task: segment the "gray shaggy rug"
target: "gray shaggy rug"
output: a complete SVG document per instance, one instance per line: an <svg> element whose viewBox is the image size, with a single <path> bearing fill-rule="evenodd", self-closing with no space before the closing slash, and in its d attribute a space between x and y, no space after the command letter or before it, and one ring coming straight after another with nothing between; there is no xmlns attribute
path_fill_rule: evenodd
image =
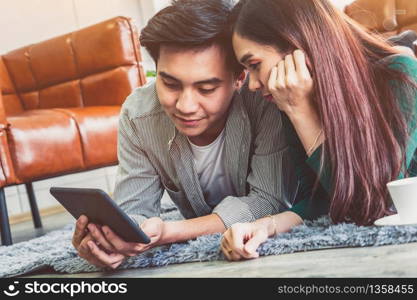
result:
<svg viewBox="0 0 417 300"><path fill-rule="evenodd" d="M290 232L271 238L261 245L258 250L261 256L283 254L296 252L330 248L373 246L408 243L417 241L417 225L409 226L389 226L379 227L375 226L363 227L345 223L336 225L331 224L327 217L323 217L317 220L296 227ZM0 277L13 277L45 268L52 267L56 272L74 273L100 271L101 270L89 264L84 260L79 258L71 243L74 224L70 224L59 230L53 231L41 237L9 246L0 246ZM122 269L156 267L187 262L225 260L219 249L221 234L215 234L200 237L186 242L157 247L137 256L126 259L118 268ZM167 220L183 219L177 210L172 208L164 211L162 217Z"/></svg>

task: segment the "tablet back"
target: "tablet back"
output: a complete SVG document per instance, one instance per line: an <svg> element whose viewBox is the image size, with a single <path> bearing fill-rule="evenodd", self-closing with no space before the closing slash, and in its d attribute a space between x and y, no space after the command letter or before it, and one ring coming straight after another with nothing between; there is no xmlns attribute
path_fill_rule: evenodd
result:
<svg viewBox="0 0 417 300"><path fill-rule="evenodd" d="M86 215L91 223L108 226L120 237L127 242L143 243L146 244L150 242L149 238L135 223L125 212L121 210L115 202L103 191L99 189L81 188L51 187L50 192L65 208L69 213L77 219L82 215Z"/></svg>

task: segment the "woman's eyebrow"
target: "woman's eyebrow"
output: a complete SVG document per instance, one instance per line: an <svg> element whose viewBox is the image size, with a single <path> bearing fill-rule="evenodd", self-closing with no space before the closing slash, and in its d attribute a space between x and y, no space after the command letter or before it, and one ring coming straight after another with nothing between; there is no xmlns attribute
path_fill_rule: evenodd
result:
<svg viewBox="0 0 417 300"><path fill-rule="evenodd" d="M243 64L245 64L249 58L250 59L253 55L254 54L248 53L246 54L240 59L240 63Z"/></svg>

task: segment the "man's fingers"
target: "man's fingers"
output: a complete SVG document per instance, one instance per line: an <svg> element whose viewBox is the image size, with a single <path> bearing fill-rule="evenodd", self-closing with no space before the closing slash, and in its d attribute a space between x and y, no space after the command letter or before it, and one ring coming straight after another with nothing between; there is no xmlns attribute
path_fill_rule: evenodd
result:
<svg viewBox="0 0 417 300"><path fill-rule="evenodd" d="M86 228L88 223L88 219L86 216L82 215L81 215L76 222L75 230L73 235L72 242L73 246L76 248L78 247L86 235L87 233Z"/></svg>
<svg viewBox="0 0 417 300"><path fill-rule="evenodd" d="M90 234L87 234L84 238L80 243L77 248L79 255L84 258L89 256L91 251L90 250L88 244L89 241L92 241L92 238Z"/></svg>
<svg viewBox="0 0 417 300"><path fill-rule="evenodd" d="M133 251L131 250L135 250L131 243L126 242L123 240L117 235L107 226L103 226L102 229L103 232L107 241L116 249L116 251L121 253L127 255Z"/></svg>
<svg viewBox="0 0 417 300"><path fill-rule="evenodd" d="M89 248L91 252L95 257L98 260L103 264L107 266L110 266L120 262L126 257L123 255L118 253L114 253L108 254L97 246L93 241L89 241L88 244Z"/></svg>
<svg viewBox="0 0 417 300"><path fill-rule="evenodd" d="M110 268L115 269L123 262L121 261L119 262L117 262L111 265L110 264Z"/></svg>
<svg viewBox="0 0 417 300"><path fill-rule="evenodd" d="M88 226L88 229L94 240L103 248L110 252L114 252L116 251L114 247L108 242L99 226L97 226L94 224L90 223Z"/></svg>

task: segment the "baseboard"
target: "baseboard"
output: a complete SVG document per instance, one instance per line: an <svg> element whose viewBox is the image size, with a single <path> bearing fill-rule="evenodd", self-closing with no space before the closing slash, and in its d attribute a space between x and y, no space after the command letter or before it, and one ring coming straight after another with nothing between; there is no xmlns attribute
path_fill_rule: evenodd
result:
<svg viewBox="0 0 417 300"><path fill-rule="evenodd" d="M9 221L11 225L20 223L30 221L32 220L32 216L31 211L23 213L14 215L9 217ZM42 217L43 217L60 213L66 211L64 207L59 205L55 205L57 206L53 206L45 208L39 210L41 218Z"/></svg>

